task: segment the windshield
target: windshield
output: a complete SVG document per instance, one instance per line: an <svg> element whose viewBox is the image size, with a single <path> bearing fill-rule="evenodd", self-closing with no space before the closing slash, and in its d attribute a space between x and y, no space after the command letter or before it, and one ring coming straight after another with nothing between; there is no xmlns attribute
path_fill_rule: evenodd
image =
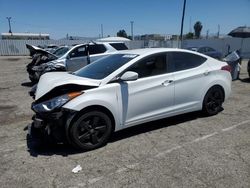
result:
<svg viewBox="0 0 250 188"><path fill-rule="evenodd" d="M69 47L64 46L66 47L61 47L54 51L53 54L57 56L58 57L60 57L66 53L69 49Z"/></svg>
<svg viewBox="0 0 250 188"><path fill-rule="evenodd" d="M114 54L102 58L90 64L75 72L76 75L83 77L94 79L102 79L106 77L125 64L136 57L138 55L130 54Z"/></svg>

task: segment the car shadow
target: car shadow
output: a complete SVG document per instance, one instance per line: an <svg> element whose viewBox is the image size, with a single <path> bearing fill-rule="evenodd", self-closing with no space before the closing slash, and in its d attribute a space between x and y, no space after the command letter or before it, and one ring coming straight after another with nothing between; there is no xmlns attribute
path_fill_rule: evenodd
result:
<svg viewBox="0 0 250 188"><path fill-rule="evenodd" d="M246 83L250 83L250 78L246 78L242 79L239 79L240 81Z"/></svg>
<svg viewBox="0 0 250 188"><path fill-rule="evenodd" d="M171 126L178 125L178 124L197 119L198 118L204 118L205 116L200 112L191 112L193 113L189 113L159 120L146 123L131 127L114 133L108 143L112 143L121 140L125 139L145 133L156 130L162 129ZM27 144L28 152L29 152L31 156L36 157L40 155L47 156L58 155L66 157L69 155L88 152L90 151L84 151L78 150L67 144L51 144L37 147L33 147L30 143L27 134ZM26 130L28 129L23 129Z"/></svg>
<svg viewBox="0 0 250 188"><path fill-rule="evenodd" d="M190 113L184 114L172 117L159 120L146 123L131 127L117 132L113 134L112 139L111 137L110 142L115 142L124 139L141 134L152 131L168 127L176 125L189 121L194 120L198 118L201 118L206 117L200 112L192 112Z"/></svg>
<svg viewBox="0 0 250 188"><path fill-rule="evenodd" d="M27 87L31 87L36 84L32 82L24 82L20 84L22 85L21 86Z"/></svg>

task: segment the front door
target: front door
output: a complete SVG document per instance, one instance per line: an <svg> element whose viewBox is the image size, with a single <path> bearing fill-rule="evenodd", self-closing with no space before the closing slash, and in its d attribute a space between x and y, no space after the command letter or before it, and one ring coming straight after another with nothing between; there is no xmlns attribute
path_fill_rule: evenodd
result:
<svg viewBox="0 0 250 188"><path fill-rule="evenodd" d="M174 104L174 88L173 77L172 73L168 74L167 72L166 59L166 54L160 54L148 57L137 63L136 63L125 71L133 71L138 73L139 77L137 80L133 81L122 82L120 86L121 86L121 100L122 116L122 120L126 127L145 122L151 120L158 119L167 115L167 113L171 112Z"/></svg>
<svg viewBox="0 0 250 188"><path fill-rule="evenodd" d="M87 65L87 54L85 46L81 46L77 48L72 51L69 55L66 61L66 70L69 71L73 72L80 69L81 68Z"/></svg>

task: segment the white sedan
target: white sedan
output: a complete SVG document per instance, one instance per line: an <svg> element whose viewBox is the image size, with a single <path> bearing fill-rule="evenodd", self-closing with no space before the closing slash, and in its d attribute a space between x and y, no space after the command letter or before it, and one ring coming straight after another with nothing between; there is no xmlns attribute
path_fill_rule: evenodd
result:
<svg viewBox="0 0 250 188"><path fill-rule="evenodd" d="M29 130L32 138L37 135L44 134L51 136L58 142L66 140L74 146L84 150L94 149L107 143L112 132L143 123L194 111L198 111L202 110L206 115L214 115L222 110L222 103L229 97L231 90L231 83L230 66L226 63L199 53L186 50L162 48L144 49L121 51L100 59L72 74L64 72L47 73L41 77L37 87L34 103L32 105L32 109L36 114L33 119L34 120Z"/></svg>

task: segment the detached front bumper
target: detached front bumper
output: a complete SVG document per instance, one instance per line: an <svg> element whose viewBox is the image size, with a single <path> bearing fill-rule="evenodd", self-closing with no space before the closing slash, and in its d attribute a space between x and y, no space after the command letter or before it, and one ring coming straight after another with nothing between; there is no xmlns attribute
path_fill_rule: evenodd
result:
<svg viewBox="0 0 250 188"><path fill-rule="evenodd" d="M32 118L33 121L28 130L29 130L29 135L31 135L32 136L32 132L41 132L39 133L42 134L37 137L45 137L49 137L48 136L57 142L63 142L68 139L67 138L67 128L68 128L71 121L76 113L76 111L69 110L62 108L60 108L60 109L54 112L48 113L36 113ZM36 138L37 136L38 135L33 135L33 138L35 136ZM31 131L34 130L36 131Z"/></svg>

